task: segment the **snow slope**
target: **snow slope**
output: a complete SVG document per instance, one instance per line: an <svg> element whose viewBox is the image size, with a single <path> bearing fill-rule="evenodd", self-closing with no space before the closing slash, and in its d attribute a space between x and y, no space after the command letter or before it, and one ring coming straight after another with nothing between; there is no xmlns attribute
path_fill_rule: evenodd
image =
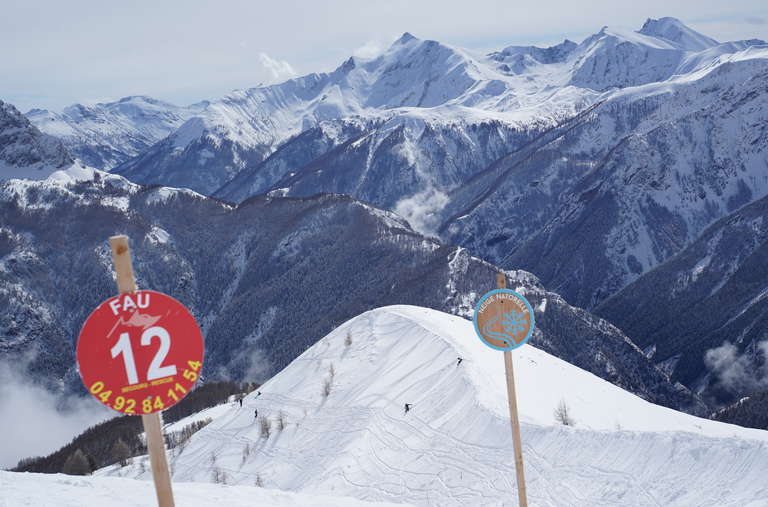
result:
<svg viewBox="0 0 768 507"><path fill-rule="evenodd" d="M214 421L192 437L182 451L178 447L168 454L174 482L210 482L214 468L226 474L229 485L252 486L258 475L267 488L315 495L351 497L362 500L448 506L515 504L517 494L502 354L483 345L474 333L471 321L419 307L395 306L369 311L337 328L260 388L261 396L248 395L242 408L235 403L198 414L196 418L212 417ZM544 506L766 505L768 487L762 477L768 464L768 433L697 418L649 403L528 345L513 352L529 505ZM139 457L127 468L105 468L96 474L152 480ZM552 411L562 398L577 422L574 428L557 424ZM253 410L272 421L271 434L265 439ZM325 380L332 382L327 398L321 392ZM169 431L178 430L192 420L178 421ZM277 423L281 412L285 425L281 431ZM414 404L409 413L404 412L404 403ZM344 345L348 332L353 344Z"/></svg>
<svg viewBox="0 0 768 507"><path fill-rule="evenodd" d="M22 474L0 471L0 505L5 506L29 505L65 507L95 507L108 505L112 507L148 507L158 505L153 482L139 482L100 477L76 477L64 475ZM173 485L174 501L176 505L190 507L207 507L219 505L230 507L276 507L281 506L304 507L394 507L391 503L370 503L347 498L319 497L247 487L229 487L221 485L188 483Z"/></svg>

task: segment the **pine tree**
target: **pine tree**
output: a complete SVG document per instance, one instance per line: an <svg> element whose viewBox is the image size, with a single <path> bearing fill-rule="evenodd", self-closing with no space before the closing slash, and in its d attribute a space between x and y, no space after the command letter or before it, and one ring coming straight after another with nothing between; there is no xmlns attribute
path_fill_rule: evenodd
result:
<svg viewBox="0 0 768 507"><path fill-rule="evenodd" d="M98 463L97 462L95 458L92 454L88 453L86 456L89 466L91 474L92 473L99 469Z"/></svg>

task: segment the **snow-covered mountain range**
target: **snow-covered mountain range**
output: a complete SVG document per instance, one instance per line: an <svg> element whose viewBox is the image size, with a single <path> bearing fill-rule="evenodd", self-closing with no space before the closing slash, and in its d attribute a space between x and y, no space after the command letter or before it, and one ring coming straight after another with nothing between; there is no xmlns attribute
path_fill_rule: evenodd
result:
<svg viewBox="0 0 768 507"><path fill-rule="evenodd" d="M698 313L637 315L627 304L608 302L624 288L647 302L659 287L658 306L680 294L679 281L718 264L690 252L716 223L731 238L740 211L768 196L767 124L768 120L768 46L759 40L718 43L672 18L648 20L638 32L606 27L580 43L568 41L550 48L508 47L487 55L406 34L375 59L351 58L330 74L313 74L277 85L236 91L220 99L184 108L140 97L92 107L74 106L67 113L29 112L30 119L43 131L61 136L73 153L101 153L102 166L136 183L168 185L200 192L178 198L184 207L208 194L235 204L202 204L245 217L247 209L287 206L279 197L308 198L318 193L344 194L407 219L408 237L418 231L508 271L526 270L569 308L597 311L619 326L662 368L695 392L707 389L714 372L706 354L728 342L751 355L754 384L765 361L759 336L748 334L764 316L758 303L743 307L711 303L725 298L731 277L762 242L758 225L738 237L748 246L709 282L708 290L688 290L686 308L715 307L718 326L728 326L728 334L710 328L707 340L677 339L682 335L693 336ZM73 201L108 191L105 198L134 205L134 193L120 194L102 177L91 186L82 183ZM187 274L185 288L199 284L192 257L206 250L190 245L191 250L179 253L178 271ZM41 206L38 187L33 185L5 198ZM146 215L138 237L155 228L176 238L184 235ZM768 286L768 276L753 276L750 298L759 303ZM294 230L272 246L281 252L305 233ZM660 281L651 274L667 262L682 268ZM249 320L236 335L262 336ZM414 242L435 249L438 242L420 237ZM269 321L270 308L258 308L259 320ZM8 241L8 251L19 251L21 243ZM443 266L448 266L453 254L444 249ZM340 202L327 196L323 202L332 208ZM239 253L240 243L223 241ZM214 305L205 303L204 315L210 315ZM749 394L740 387L730 397ZM239 276L230 266L221 272Z"/></svg>
<svg viewBox="0 0 768 507"><path fill-rule="evenodd" d="M764 92L768 46L756 40L719 43L670 18L649 21L637 32L607 27L579 44L568 41L552 48L512 47L487 55L406 34L381 55L372 59L351 58L331 74L314 74L273 86L237 91L210 103L162 141L113 170L136 182L184 187L235 202L260 194L307 197L319 192L344 193L400 213L420 231L468 248L475 256L506 267L528 269L573 305L589 309L694 241L712 223L734 209L766 195L763 123L768 114ZM574 248L586 236L594 237L593 247ZM36 121L44 131L52 122Z"/></svg>
<svg viewBox="0 0 768 507"><path fill-rule="evenodd" d="M60 139L65 143L70 153L91 167L108 170L127 160L143 153L152 146L178 129L186 121L202 111L209 104L205 102L188 106L180 106L142 96L126 97L118 102L92 105L75 104L59 112L34 109L24 115L42 131Z"/></svg>
<svg viewBox="0 0 768 507"><path fill-rule="evenodd" d="M165 428L176 432L192 422L210 417L213 421L167 455L175 487L184 492L189 483L226 482L221 498L260 483L265 489L362 500L440 506L517 505L517 491L502 353L482 345L469 321L430 309L408 306L391 306L370 311L342 325L324 337L242 403L220 405ZM768 462L768 433L694 417L654 405L526 344L513 352L528 505L555 507L594 506L628 507L710 505L759 506L768 498L768 487L762 477ZM111 466L99 470L96 475L152 481L146 457L137 457L129 467ZM556 420L554 410L563 401L575 425L565 427ZM270 424L268 434L262 433L261 417ZM330 392L324 396L326 382L330 382Z"/></svg>

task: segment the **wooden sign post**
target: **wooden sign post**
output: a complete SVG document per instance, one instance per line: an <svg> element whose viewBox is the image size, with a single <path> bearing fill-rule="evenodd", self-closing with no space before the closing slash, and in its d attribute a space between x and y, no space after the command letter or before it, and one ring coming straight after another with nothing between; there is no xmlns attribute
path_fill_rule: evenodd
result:
<svg viewBox="0 0 768 507"><path fill-rule="evenodd" d="M506 279L504 274L497 274L497 289L483 296L477 305L473 320L477 334L485 344L494 349L503 351L510 413L514 457L520 507L527 507L527 498L525 484L520 433L511 350L525 344L531 335L534 327L534 318L531 306L520 294L506 289Z"/></svg>
<svg viewBox="0 0 768 507"><path fill-rule="evenodd" d="M162 432L160 412L176 403L195 386L203 365L204 345L201 331L194 317L181 303L162 293L144 290L137 290L126 236L110 237L119 295L104 302L92 312L84 324L77 341L77 362L80 375L86 388L102 404L121 413L142 416L150 462L160 507L173 507L174 503Z"/></svg>
<svg viewBox="0 0 768 507"><path fill-rule="evenodd" d="M520 507L527 507L527 496L525 486L525 482L520 431L515 388L512 355L511 350L505 350L504 354L506 381L508 394L510 415L512 433L515 467L517 480L519 503ZM506 280L504 274L497 274L497 289L506 289Z"/></svg>
<svg viewBox="0 0 768 507"><path fill-rule="evenodd" d="M147 445L158 501L159 507L174 507L174 502L170 477L165 451L160 412L141 415L146 437ZM117 278L118 290L120 294L136 291L136 287L127 237L126 235L110 237L110 244Z"/></svg>

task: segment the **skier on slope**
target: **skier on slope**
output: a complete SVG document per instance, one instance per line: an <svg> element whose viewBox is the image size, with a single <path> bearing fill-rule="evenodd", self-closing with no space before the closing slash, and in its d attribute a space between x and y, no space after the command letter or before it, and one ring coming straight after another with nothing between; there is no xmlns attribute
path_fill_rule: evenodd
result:
<svg viewBox="0 0 768 507"><path fill-rule="evenodd" d="M412 404L407 404L406 402L405 407L405 412L408 413Z"/></svg>

